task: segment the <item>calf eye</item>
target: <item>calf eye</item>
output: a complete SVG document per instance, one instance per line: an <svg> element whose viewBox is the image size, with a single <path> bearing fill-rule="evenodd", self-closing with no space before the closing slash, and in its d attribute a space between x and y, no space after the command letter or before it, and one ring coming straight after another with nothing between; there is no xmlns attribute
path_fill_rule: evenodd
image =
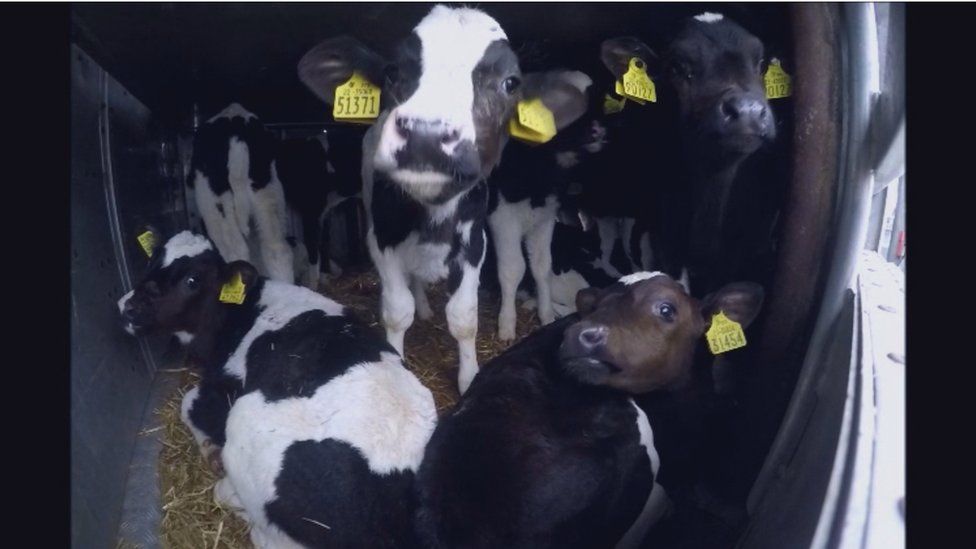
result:
<svg viewBox="0 0 976 549"><path fill-rule="evenodd" d="M673 321L676 313L676 309L672 304L668 303L661 303L658 307L658 314L667 321L669 322Z"/></svg>
<svg viewBox="0 0 976 549"><path fill-rule="evenodd" d="M188 276L185 281L186 286L191 290L196 290L199 285L197 278L193 276Z"/></svg>
<svg viewBox="0 0 976 549"><path fill-rule="evenodd" d="M693 76L692 72L689 66L683 63L678 62L671 66L671 71L674 76L680 78L687 80L692 80Z"/></svg>
<svg viewBox="0 0 976 549"><path fill-rule="evenodd" d="M513 77L506 78L502 83L502 88L507 94L511 94L515 92L519 87L522 81L517 77L511 76Z"/></svg>

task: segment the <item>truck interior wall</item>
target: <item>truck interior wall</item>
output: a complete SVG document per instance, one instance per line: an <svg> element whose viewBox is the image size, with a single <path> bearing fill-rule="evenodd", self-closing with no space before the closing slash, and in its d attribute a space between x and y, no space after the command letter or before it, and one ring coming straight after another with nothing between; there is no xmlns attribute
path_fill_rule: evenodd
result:
<svg viewBox="0 0 976 549"><path fill-rule="evenodd" d="M132 277L140 272L146 260L134 237L138 226L147 222L169 231L185 226L181 190L164 165L162 134L152 127L150 111L78 47L71 47L71 222L72 240L70 256L72 333L71 412L72 544L79 547L105 547L114 546L133 447L147 407L147 396L167 343L168 338L134 339L120 329L115 301L131 288Z"/></svg>

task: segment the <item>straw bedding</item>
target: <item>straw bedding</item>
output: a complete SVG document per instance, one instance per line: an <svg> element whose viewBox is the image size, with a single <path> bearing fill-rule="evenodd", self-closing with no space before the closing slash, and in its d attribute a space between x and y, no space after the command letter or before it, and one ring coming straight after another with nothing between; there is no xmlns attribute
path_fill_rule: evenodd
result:
<svg viewBox="0 0 976 549"><path fill-rule="evenodd" d="M198 381L198 375L185 370L179 391L156 413L160 415L164 429L163 446L159 460L163 515L159 538L163 547L182 548L251 548L246 524L229 510L219 507L213 500L213 486L217 479L203 460L190 432L180 420L180 404L183 394ZM434 286L428 290L429 301L435 314L431 321L417 319L406 335L405 341L407 365L432 392L439 412L444 414L457 400L457 347L447 328L444 312L447 296L442 286ZM322 293L355 310L356 314L378 329L380 286L375 273L369 272L345 275L328 283ZM496 339L499 297L482 291L479 297L479 327L477 345L479 363L483 364L508 346ZM533 311L518 307L518 339L538 326L538 321Z"/></svg>

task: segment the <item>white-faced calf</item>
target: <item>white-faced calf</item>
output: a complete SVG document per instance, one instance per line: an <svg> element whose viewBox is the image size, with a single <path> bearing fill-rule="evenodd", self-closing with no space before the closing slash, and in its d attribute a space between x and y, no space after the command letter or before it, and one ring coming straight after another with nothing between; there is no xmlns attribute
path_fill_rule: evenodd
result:
<svg viewBox="0 0 976 549"><path fill-rule="evenodd" d="M625 278L604 290L590 289L580 293L579 314L566 317L537 330L486 365L452 412L442 418L431 439L418 475L418 534L430 547L638 547L651 525L663 515L669 500L656 480L660 464L650 423L631 398L634 394L666 390L692 381L694 356L701 346L714 309L687 295L682 286L664 274L643 272ZM709 304L735 302L744 284L722 290ZM725 311L732 318L739 318L736 310Z"/></svg>
<svg viewBox="0 0 976 549"><path fill-rule="evenodd" d="M275 139L255 115L234 102L202 125L194 137L190 176L186 182L193 190L195 201L209 236L223 257L230 261L250 259L248 240L251 220L255 223L263 267L271 278L290 283L294 281L292 250L286 240L287 213L283 189L276 175L274 157L276 149Z"/></svg>
<svg viewBox="0 0 976 549"><path fill-rule="evenodd" d="M201 368L202 382L184 395L181 416L215 470L226 473L214 489L218 501L232 507L249 523L255 547L402 547L414 544L412 493L414 476L437 418L432 395L404 366L402 360L382 335L347 315L341 305L306 288L262 278L244 261L226 263L207 238L185 231L174 236L154 251L148 272L135 289L120 300L119 308L129 333L170 332L178 335ZM220 294L236 287L244 292L243 303L225 303Z"/></svg>
<svg viewBox="0 0 976 549"><path fill-rule="evenodd" d="M435 6L398 48L395 59L387 61L350 37L327 40L309 51L299 63L299 77L321 99L332 104L336 87L349 80L355 70L382 89L381 114L367 133L363 145L363 194L368 220L367 245L382 282L382 318L390 343L402 353L405 332L413 322L415 311L425 318L432 314L424 293L427 284L446 279L450 296L446 308L447 325L459 348L459 389L464 391L478 370L475 349L479 276L485 253L485 221L488 195L486 179L498 162L508 138L507 125L515 107L533 76L521 74L518 61L499 23L479 10ZM570 123L572 113L556 107L563 86L547 88L546 83L560 80L543 78L535 89L552 106L558 128Z"/></svg>

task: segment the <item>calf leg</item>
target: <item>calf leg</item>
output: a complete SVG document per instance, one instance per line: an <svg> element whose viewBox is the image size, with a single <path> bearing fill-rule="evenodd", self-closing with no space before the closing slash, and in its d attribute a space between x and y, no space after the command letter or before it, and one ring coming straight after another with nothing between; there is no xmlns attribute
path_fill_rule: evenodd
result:
<svg viewBox="0 0 976 549"><path fill-rule="evenodd" d="M529 234L526 241L532 275L536 285L539 321L544 325L554 321L554 316L550 288L550 278L552 262L551 242L555 224L555 210L548 215L535 226Z"/></svg>
<svg viewBox="0 0 976 549"><path fill-rule="evenodd" d="M381 314L388 341L397 351L400 355L404 357L404 340L405 332L413 324L415 309L415 302L409 287L409 276L394 249L390 248L380 251L373 232L371 228L367 235L367 240L371 256L376 267L381 281Z"/></svg>
<svg viewBox="0 0 976 549"><path fill-rule="evenodd" d="M516 320L515 300L518 285L524 276L526 267L521 248L523 230L510 205L502 201L489 219L489 226L492 232L497 258L497 268L501 292L501 303L498 321L498 338L503 341L515 339Z"/></svg>
<svg viewBox="0 0 976 549"><path fill-rule="evenodd" d="M451 295L446 307L446 314L449 330L458 343L459 351L459 367L458 382L459 392L463 394L467 389L478 371L475 341L477 332L478 320L477 308L478 304L478 291L480 272L484 259L485 247L482 235L480 259L476 265L472 265L461 257L456 264L452 265L449 280Z"/></svg>
<svg viewBox="0 0 976 549"><path fill-rule="evenodd" d="M415 303L416 314L423 320L428 320L432 318L433 314L427 298L425 287L425 283L417 277L412 278L411 290Z"/></svg>
<svg viewBox="0 0 976 549"><path fill-rule="evenodd" d="M283 189L272 164L272 178L270 183L265 187L254 192L254 211L262 257L270 278L291 284L295 282L294 277L292 251L285 238L286 216L286 206Z"/></svg>
<svg viewBox="0 0 976 549"><path fill-rule="evenodd" d="M609 275L615 278L619 278L623 275L611 264L611 257L618 233L617 222L616 218L596 218L600 240L601 256L600 260L602 267Z"/></svg>
<svg viewBox="0 0 976 549"><path fill-rule="evenodd" d="M214 473L221 478L224 474L224 470L221 456L224 439L224 428L230 407L230 397L221 391L213 390L209 387L196 386L185 394L181 404L181 418L184 423L191 431L205 460Z"/></svg>
<svg viewBox="0 0 976 549"><path fill-rule="evenodd" d="M223 193L220 197L213 194L208 178L198 171L195 174L194 191L197 207L209 237L213 241L222 257L229 262L240 260L249 261L249 252L247 243L237 223L236 208L231 191Z"/></svg>
<svg viewBox="0 0 976 549"><path fill-rule="evenodd" d="M636 272L641 270L641 266L639 263L639 256L635 262L635 255L632 246L632 241L633 233L636 221L635 218L624 218L622 221L622 246L629 264L629 270L632 272Z"/></svg>
<svg viewBox="0 0 976 549"><path fill-rule="evenodd" d="M317 290L319 279L319 257L321 229L318 217L312 213L305 212L302 217L304 245L308 253L309 263L303 284L307 287L313 290Z"/></svg>

